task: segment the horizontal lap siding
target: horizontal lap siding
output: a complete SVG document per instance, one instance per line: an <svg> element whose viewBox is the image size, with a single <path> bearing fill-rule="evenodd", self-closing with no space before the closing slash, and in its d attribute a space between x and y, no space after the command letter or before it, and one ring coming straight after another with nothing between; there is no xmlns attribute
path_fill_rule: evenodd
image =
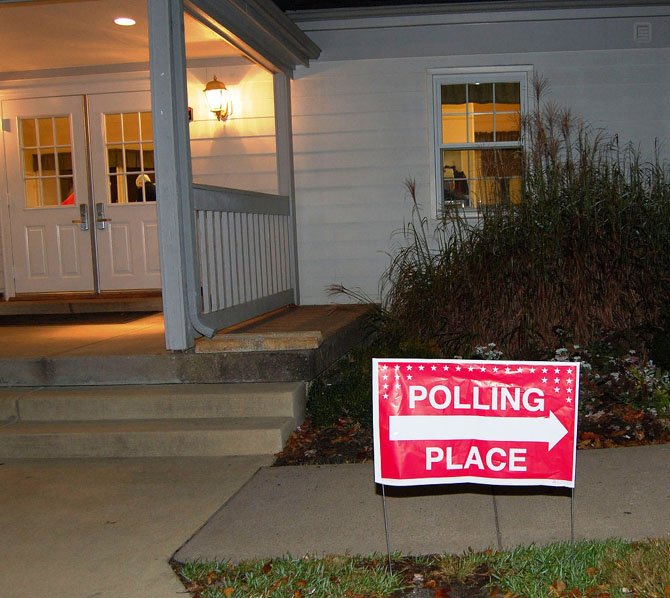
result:
<svg viewBox="0 0 670 598"><path fill-rule="evenodd" d="M431 171L428 69L459 67L530 65L550 82L550 97L597 127L619 134L622 141L631 140L649 155L657 138L670 143L670 121L667 117L667 107L670 103L670 49L640 47L587 51L546 51L530 53L476 54L451 53L446 43L443 56L328 61L334 43L361 43L360 55L367 53L363 47L364 33L350 32L340 39L333 32L308 32L323 49L323 58L307 69L300 69L293 85L294 142L300 278L302 303L320 303L333 300L325 290L328 285L341 283L376 298L380 276L391 262L388 253L400 239L396 233L411 214L403 183L409 177L417 180L418 196L428 216L431 212L429 181ZM393 35L413 37L408 47L417 50L416 30L397 30ZM621 31L633 35L629 22ZM590 21L591 32L598 23Z"/></svg>
<svg viewBox="0 0 670 598"><path fill-rule="evenodd" d="M374 66L361 70L360 64L348 63L320 67L318 63L294 82L293 94L295 168L301 291L302 302L317 303L332 300L325 291L326 286L337 283L360 288L372 296L376 295L379 274L386 267L389 233L400 226L407 206L403 182L410 177L426 178L425 73L404 69L401 76L396 72L375 71Z"/></svg>
<svg viewBox="0 0 670 598"><path fill-rule="evenodd" d="M239 65L222 64L218 66L192 68L188 69L188 82L189 104L193 110L194 120L189 124L193 180L198 184L242 189L277 194L277 166L273 90L272 76L257 66L249 64ZM233 97L233 112L227 121L218 121L208 109L203 91L205 85L214 75L228 87Z"/></svg>
<svg viewBox="0 0 670 598"><path fill-rule="evenodd" d="M648 156L652 154L655 138L670 140L670 121L667 117L667 107L670 100L670 48L652 50L646 49L590 52L572 52L559 55L540 55L536 63L539 72L545 75L549 81L551 96L559 104L570 107L574 114L582 116L596 128L603 128L613 134L618 134L621 142L633 141Z"/></svg>

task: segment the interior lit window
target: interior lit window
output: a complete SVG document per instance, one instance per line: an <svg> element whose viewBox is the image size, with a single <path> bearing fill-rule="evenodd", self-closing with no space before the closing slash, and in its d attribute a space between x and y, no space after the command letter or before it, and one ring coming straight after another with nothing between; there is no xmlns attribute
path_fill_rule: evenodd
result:
<svg viewBox="0 0 670 598"><path fill-rule="evenodd" d="M435 157L436 186L438 194L438 213L446 207L454 205L467 208L476 208L495 203L515 203L521 198L521 116L525 110L526 71L522 73L496 73L465 75L434 75L435 127L436 148Z"/></svg>
<svg viewBox="0 0 670 598"><path fill-rule="evenodd" d="M25 189L26 208L54 207L74 204L72 157L72 148L70 132L70 121L68 116L50 116L38 118L21 118L19 122L23 177Z"/></svg>
<svg viewBox="0 0 670 598"><path fill-rule="evenodd" d="M130 112L132 113L105 114L104 118L107 170L109 181L108 203L140 203L156 200L156 186L154 160L154 150L151 112Z"/></svg>

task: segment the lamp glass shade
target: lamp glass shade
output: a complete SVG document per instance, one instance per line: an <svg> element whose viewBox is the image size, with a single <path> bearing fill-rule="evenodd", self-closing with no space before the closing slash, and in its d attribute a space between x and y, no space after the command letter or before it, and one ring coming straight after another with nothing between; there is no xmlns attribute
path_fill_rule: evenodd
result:
<svg viewBox="0 0 670 598"><path fill-rule="evenodd" d="M214 76L213 80L208 82L204 90L210 110L216 114L220 121L228 116L230 104L230 94L225 85Z"/></svg>

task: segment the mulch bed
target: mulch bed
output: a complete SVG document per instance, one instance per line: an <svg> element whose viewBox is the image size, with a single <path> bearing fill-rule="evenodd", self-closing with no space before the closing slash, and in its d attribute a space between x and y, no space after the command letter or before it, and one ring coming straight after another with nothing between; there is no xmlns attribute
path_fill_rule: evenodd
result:
<svg viewBox="0 0 670 598"><path fill-rule="evenodd" d="M373 460L373 443L372 430L364 427L348 418L340 418L332 426L316 426L308 419L290 436L284 450L277 455L273 466L338 464L347 463L359 463Z"/></svg>
<svg viewBox="0 0 670 598"><path fill-rule="evenodd" d="M373 444L372 431L347 418L340 418L330 426L316 426L308 419L291 435L283 451L277 454L274 466L358 463L373 460ZM578 449L592 449L670 443L670 421L656 418L651 412L638 410L628 405L616 405L607 411L600 410L581 419L578 443Z"/></svg>

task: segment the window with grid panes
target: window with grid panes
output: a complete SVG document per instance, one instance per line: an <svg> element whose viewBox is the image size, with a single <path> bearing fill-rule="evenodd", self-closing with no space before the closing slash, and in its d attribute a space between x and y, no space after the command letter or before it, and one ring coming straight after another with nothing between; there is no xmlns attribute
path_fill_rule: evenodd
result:
<svg viewBox="0 0 670 598"><path fill-rule="evenodd" d="M438 195L438 213L453 205L469 208L477 208L489 204L518 202L521 196L521 153L522 149L521 116L525 110L526 82L526 71L517 73L500 73L444 75L434 75L435 127L435 171Z"/></svg>

